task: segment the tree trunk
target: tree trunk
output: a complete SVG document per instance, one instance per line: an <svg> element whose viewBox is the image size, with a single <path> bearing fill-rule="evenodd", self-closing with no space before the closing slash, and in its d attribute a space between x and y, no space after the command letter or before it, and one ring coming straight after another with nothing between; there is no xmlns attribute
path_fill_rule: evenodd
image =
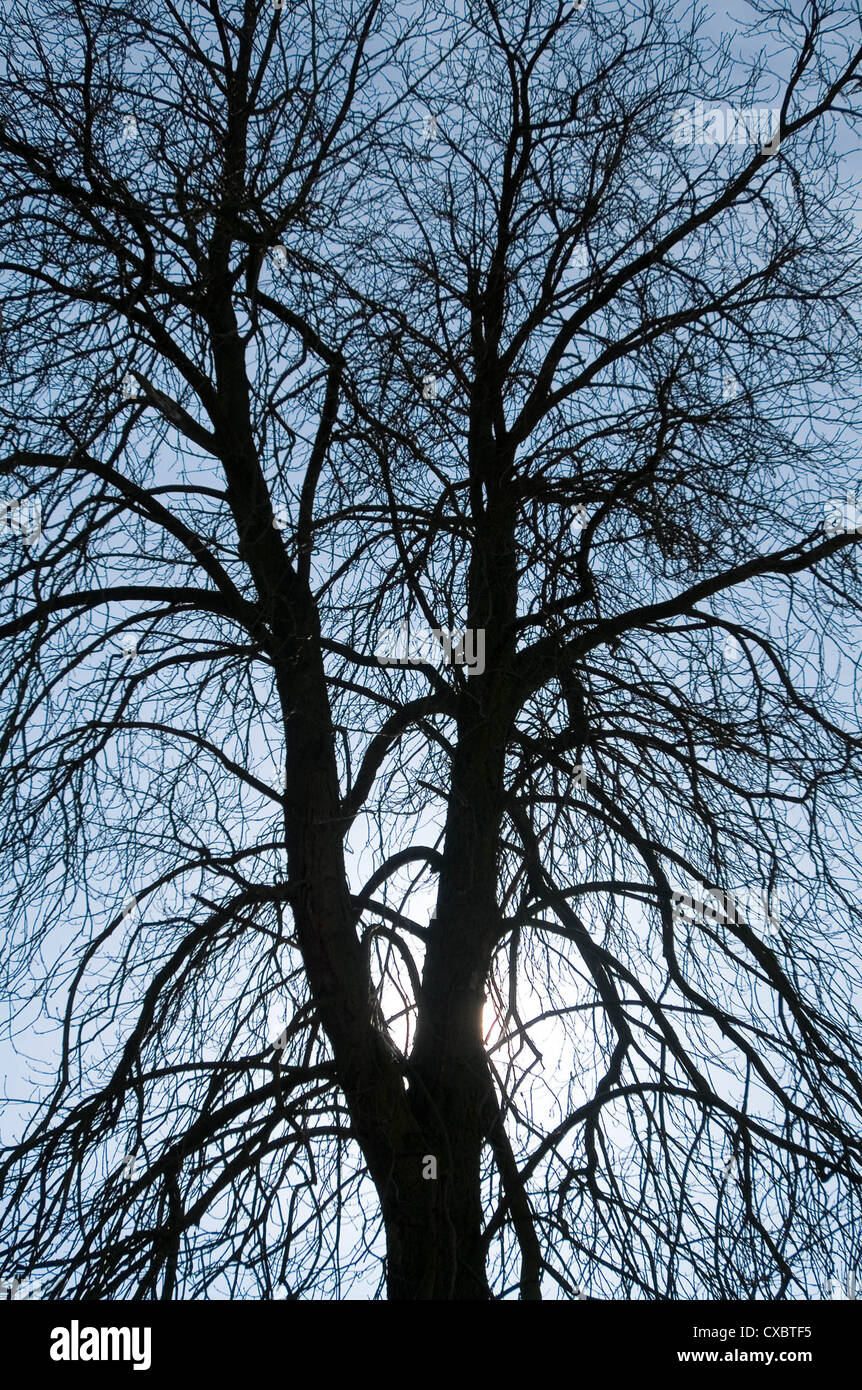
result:
<svg viewBox="0 0 862 1390"><path fill-rule="evenodd" d="M475 467L487 486L488 507L477 511L477 532L469 580L468 622L486 633L486 669L470 678L461 696L436 915L427 943L415 1043L410 1060L410 1093L413 1112L438 1164L430 1226L423 1229L411 1216L397 1223L393 1245L399 1258L390 1267L389 1296L456 1300L488 1300L481 1194L481 1162L484 1143L492 1134L499 1149L498 1108L483 1041L485 986L501 923L497 899L499 834L505 807L505 758L513 711L510 685L517 597L513 508L498 480L506 476L507 461L497 455L488 431L489 412L477 404L472 452L487 465Z"/></svg>
<svg viewBox="0 0 862 1390"><path fill-rule="evenodd" d="M486 1276L480 1180L482 1151L496 1107L483 1041L484 988L500 923L497 902L497 839L501 810L504 743L480 700L476 700L477 719L461 727L455 756L436 919L427 946L415 1046L411 1058L411 1096L413 1111L432 1145L428 1152L437 1159L436 1203L430 1240L435 1262L428 1298L473 1300L490 1298Z"/></svg>
<svg viewBox="0 0 862 1390"><path fill-rule="evenodd" d="M462 694L435 926L428 939L414 1050L404 1074L372 1023L368 966L359 940L344 862L342 811L317 611L307 584L294 570L271 523L268 497L251 430L244 362L229 299L211 307L215 357L223 410L219 433L230 501L264 616L284 718L286 763L284 820L294 922L309 984L332 1049L356 1137L380 1197L387 1241L388 1293L394 1299L484 1300L490 1297L485 1271L480 1180L482 1152L495 1104L482 1042L484 987L499 926L496 900L498 835L503 809L505 749L509 720L505 673L510 670L516 594L510 508L495 500L472 566L470 605L473 625L488 630L488 667Z"/></svg>
<svg viewBox="0 0 862 1390"><path fill-rule="evenodd" d="M412 1164L412 1183L402 1187L397 1200L385 1208L388 1261L387 1291L390 1300L489 1300L490 1294L486 1276L480 1193L480 1163L483 1140L480 1121L481 1099L463 1074L459 1085L450 1076L448 1086L438 1088L437 1097L427 1097L437 1109L422 1165ZM434 1177L423 1176L429 1159L436 1160ZM419 1106L427 1114L426 1105Z"/></svg>

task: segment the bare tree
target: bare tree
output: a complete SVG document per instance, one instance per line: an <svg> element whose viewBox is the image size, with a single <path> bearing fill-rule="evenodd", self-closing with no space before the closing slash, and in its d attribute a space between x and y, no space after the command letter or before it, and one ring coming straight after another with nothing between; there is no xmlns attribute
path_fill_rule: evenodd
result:
<svg viewBox="0 0 862 1390"><path fill-rule="evenodd" d="M336 1296L351 1288L414 1299L803 1296L858 1259L860 1069L855 828L860 742L852 700L859 604L854 503L861 259L845 150L859 113L859 22L848 6L754 6L762 49L744 63L683 9L594 3L350 4L160 4L38 6L3 23L9 56L0 87L8 561L3 622L7 968L17 1033L34 1055L32 1112L4 1162L3 1268L71 1297Z"/></svg>

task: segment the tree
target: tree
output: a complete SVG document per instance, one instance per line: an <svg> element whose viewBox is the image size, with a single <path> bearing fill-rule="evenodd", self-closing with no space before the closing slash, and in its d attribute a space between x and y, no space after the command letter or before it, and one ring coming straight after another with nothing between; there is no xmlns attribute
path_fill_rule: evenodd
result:
<svg viewBox="0 0 862 1390"><path fill-rule="evenodd" d="M403 7L393 3L78 3L7 18L0 128L5 344L4 466L13 518L3 624L7 966L19 1033L31 1042L38 1006L53 1038L29 1119L4 1160L4 1265L75 1298L333 1295L373 1286L382 1264L389 1298L800 1296L857 1258L861 1147L854 851L860 741L850 698L859 604L855 519L822 507L853 484L860 272L843 143L858 118L859 24L847 8L753 6L766 49L744 62L679 9L568 3ZM38 503L42 534L20 522Z"/></svg>

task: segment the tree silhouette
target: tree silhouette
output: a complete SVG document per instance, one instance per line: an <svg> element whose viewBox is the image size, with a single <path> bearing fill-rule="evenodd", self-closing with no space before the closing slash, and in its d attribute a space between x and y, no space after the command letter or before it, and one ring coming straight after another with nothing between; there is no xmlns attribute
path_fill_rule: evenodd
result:
<svg viewBox="0 0 862 1390"><path fill-rule="evenodd" d="M862 51L853 7L755 5L748 58L682 6L480 0L412 8L381 0L75 3L5 16L0 103L4 309L2 456L6 485L2 790L7 979L28 1092L3 1165L2 1276L40 1280L55 1297L376 1296L400 1299L802 1297L856 1265L862 1150L855 850L860 741L853 701L860 604L854 502L861 261L847 148L857 120Z"/></svg>

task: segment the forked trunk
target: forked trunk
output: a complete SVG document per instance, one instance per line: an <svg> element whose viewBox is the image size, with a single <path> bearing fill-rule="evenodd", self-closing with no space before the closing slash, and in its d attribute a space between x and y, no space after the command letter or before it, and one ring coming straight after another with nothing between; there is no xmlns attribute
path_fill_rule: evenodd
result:
<svg viewBox="0 0 862 1390"><path fill-rule="evenodd" d="M388 1261L388 1298L399 1300L489 1300L490 1294L485 1271L485 1252L480 1185L480 1167L483 1143L482 1124L482 1101L467 1071L453 1079L444 1092L438 1086L436 1096L423 1094L421 1081L412 1081L411 1098L429 1136L427 1152L419 1156L422 1162L410 1164L410 1181L402 1184L397 1196L385 1212Z"/></svg>

